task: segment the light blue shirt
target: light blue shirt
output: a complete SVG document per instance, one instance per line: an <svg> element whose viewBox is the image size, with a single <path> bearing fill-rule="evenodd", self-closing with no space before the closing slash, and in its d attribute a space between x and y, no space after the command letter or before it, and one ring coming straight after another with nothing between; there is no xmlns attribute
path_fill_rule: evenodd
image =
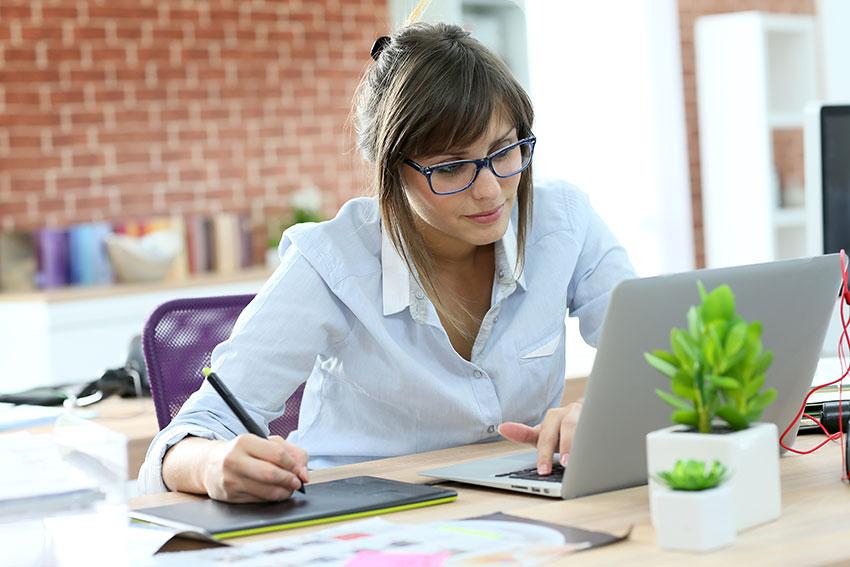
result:
<svg viewBox="0 0 850 567"><path fill-rule="evenodd" d="M505 236L496 245L496 263L490 308L475 339L470 361L455 352L434 308L383 231L376 199L359 197L346 203L332 221L295 226L286 231L280 246L281 264L239 318L230 338L213 351L212 365L257 422L264 425L282 413L286 399L306 380L298 427L287 439L309 452L311 469L493 440L502 421L539 424L546 410L560 405L565 377L565 315L579 316L582 337L595 345L613 284L636 275L623 248L590 206L587 197L573 186L556 180L535 182L533 224L527 241L524 271L516 277L516 210ZM139 476L140 493L166 491L161 478L161 459L169 447L187 435L226 440L246 431L206 382L169 425L155 437Z"/></svg>

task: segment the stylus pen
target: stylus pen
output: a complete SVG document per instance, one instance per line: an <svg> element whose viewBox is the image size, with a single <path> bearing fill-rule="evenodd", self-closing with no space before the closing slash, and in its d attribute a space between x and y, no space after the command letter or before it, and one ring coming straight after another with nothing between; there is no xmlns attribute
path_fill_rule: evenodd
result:
<svg viewBox="0 0 850 567"><path fill-rule="evenodd" d="M249 433L253 434L267 440L267 436L257 423L252 419L244 408L219 377L209 368L205 366L203 373L209 382L236 416ZM303 494L306 494L303 481L299 478L300 486L297 490Z"/></svg>

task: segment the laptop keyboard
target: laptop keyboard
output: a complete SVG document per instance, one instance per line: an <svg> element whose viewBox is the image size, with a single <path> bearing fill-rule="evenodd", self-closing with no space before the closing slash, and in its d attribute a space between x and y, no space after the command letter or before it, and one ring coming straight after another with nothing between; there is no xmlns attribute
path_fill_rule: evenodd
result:
<svg viewBox="0 0 850 567"><path fill-rule="evenodd" d="M555 462L551 474L544 476L539 475L536 467L527 468L522 470L509 472L495 475L497 477L504 477L517 479L534 480L561 483L563 478L565 468L561 465Z"/></svg>

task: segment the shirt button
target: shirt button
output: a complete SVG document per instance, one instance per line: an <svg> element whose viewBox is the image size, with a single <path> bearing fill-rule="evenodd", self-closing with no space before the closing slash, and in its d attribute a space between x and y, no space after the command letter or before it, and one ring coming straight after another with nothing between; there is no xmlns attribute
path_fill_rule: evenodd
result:
<svg viewBox="0 0 850 567"><path fill-rule="evenodd" d="M498 277L499 279L503 279L505 274L504 270L501 270L501 268L498 272Z"/></svg>
<svg viewBox="0 0 850 567"><path fill-rule="evenodd" d="M488 425L487 432L490 433L494 433L496 428L495 427L494 425L490 425L489 427Z"/></svg>
<svg viewBox="0 0 850 567"><path fill-rule="evenodd" d="M424 298L424 293L421 291L417 291L415 295L417 299L421 299L420 300Z"/></svg>
<svg viewBox="0 0 850 567"><path fill-rule="evenodd" d="M480 379L483 375L483 373L479 370L476 369L473 373L473 377L476 379Z"/></svg>
<svg viewBox="0 0 850 567"><path fill-rule="evenodd" d="M499 316L495 316L493 320L494 323L497 323L499 320Z"/></svg>

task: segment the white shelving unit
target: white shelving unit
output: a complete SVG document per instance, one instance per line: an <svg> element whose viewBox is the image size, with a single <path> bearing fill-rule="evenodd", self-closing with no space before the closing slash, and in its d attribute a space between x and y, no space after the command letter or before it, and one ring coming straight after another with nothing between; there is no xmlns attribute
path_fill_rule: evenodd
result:
<svg viewBox="0 0 850 567"><path fill-rule="evenodd" d="M131 338L141 332L146 318L154 308L165 301L181 297L209 296L257 292L271 272L264 268L258 268L231 275L210 274L186 280L153 284L125 284L110 286L67 288L55 291L0 295L0 393L12 393L36 387L89 381L98 378L103 370L120 366Z"/></svg>
<svg viewBox="0 0 850 567"><path fill-rule="evenodd" d="M773 132L778 130L803 128L805 102L818 98L814 18L810 16L743 12L698 17L695 29L696 68L706 265L712 267L753 263L806 255L806 215L803 208L782 209L773 152Z"/></svg>

